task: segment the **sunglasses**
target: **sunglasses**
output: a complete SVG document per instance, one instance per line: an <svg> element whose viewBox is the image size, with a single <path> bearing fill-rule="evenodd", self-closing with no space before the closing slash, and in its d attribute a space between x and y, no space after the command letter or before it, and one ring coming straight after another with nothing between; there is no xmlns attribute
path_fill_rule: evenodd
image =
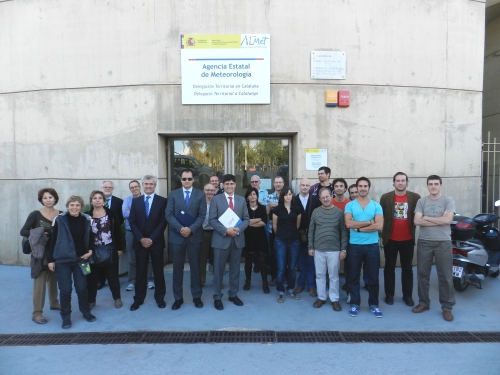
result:
<svg viewBox="0 0 500 375"><path fill-rule="evenodd" d="M251 183L258 183L260 181L251 181Z"/></svg>
<svg viewBox="0 0 500 375"><path fill-rule="evenodd" d="M182 178L182 181L191 181L194 179L192 178Z"/></svg>

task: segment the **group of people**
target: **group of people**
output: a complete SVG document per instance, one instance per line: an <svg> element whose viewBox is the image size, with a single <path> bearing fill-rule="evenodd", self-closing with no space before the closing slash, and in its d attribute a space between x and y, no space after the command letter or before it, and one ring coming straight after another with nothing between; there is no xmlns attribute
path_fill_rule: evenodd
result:
<svg viewBox="0 0 500 375"><path fill-rule="evenodd" d="M453 321L451 310L454 303L450 225L455 209L453 199L441 194L442 179L434 174L426 179L429 195L423 198L408 190L408 176L402 172L395 173L393 180L394 190L383 195L379 203L369 198L371 183L367 177L361 177L350 187L342 177L330 181L331 169L322 166L318 171L319 182L313 185L305 178L300 181L299 194L295 195L280 175L273 179L274 193L261 188L259 175L253 175L244 196L235 195L236 181L235 175L227 174L222 177L222 190L216 175L201 190L195 189L193 171L185 168L180 175L182 187L171 192L167 199L155 193L157 178L151 175L144 176L141 183L135 179L128 184L132 195L123 201L112 195L113 183L105 180L100 189L90 193L90 210L83 214L84 201L80 196L71 196L66 203L66 213L54 209L59 199L57 192L50 188L41 189L37 198L44 207L31 213L21 231L22 236L29 237L32 229L43 227L46 240L45 252L40 260L32 254L31 267L34 280L32 320L42 325L48 321L42 315L47 285L51 309L61 310L63 328L71 328L71 294L73 281L77 293L80 311L88 322L97 320L90 310L95 306L97 291L107 278L116 309L122 307L118 274L118 259L125 249L129 255L129 282L126 291L136 291L130 311L137 311L145 301L148 289L154 289L154 298L159 308L165 308L166 287L164 273L165 228L169 226L168 239L172 253L173 267L172 285L174 298L171 310L179 310L184 302L183 281L186 252L190 268L190 290L194 307L203 308L202 293L206 282L207 264L210 258L213 269L213 299L216 310L223 310L223 277L227 262L229 266L228 301L240 307L245 303L238 297L241 257L245 259L245 291L251 288L252 269L261 273L263 293L270 293L270 286L276 286L278 303L284 303L285 297L297 300L306 287L310 295L317 298L312 306L319 309L329 298L334 311L341 311L339 271L343 260L345 281L343 288L347 293L350 316L356 317L361 306L360 286L361 270L368 295L368 307L375 317L383 317L379 305L380 231L385 255L384 282L386 304L393 305L395 293L395 265L399 253L401 266L402 300L409 306L414 306L412 265L415 242L415 226L421 226L417 244L418 304L412 311L416 314L429 310L429 281L433 257L438 271L440 301L445 321ZM123 222L126 230L124 244L120 228ZM301 273L296 278L296 267Z"/></svg>

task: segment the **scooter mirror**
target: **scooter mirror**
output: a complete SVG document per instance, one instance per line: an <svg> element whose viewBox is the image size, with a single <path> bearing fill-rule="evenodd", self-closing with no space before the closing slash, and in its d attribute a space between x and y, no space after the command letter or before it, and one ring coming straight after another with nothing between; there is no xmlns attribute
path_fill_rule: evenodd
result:
<svg viewBox="0 0 500 375"><path fill-rule="evenodd" d="M495 201L494 205L496 206L494 207L500 207L500 200L496 200L498 201Z"/></svg>

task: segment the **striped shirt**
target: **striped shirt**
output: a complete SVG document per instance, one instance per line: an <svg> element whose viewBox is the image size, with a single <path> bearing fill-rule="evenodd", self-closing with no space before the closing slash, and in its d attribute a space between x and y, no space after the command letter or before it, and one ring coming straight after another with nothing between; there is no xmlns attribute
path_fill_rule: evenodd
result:
<svg viewBox="0 0 500 375"><path fill-rule="evenodd" d="M335 206L330 209L325 209L322 207L317 207L312 213L308 233L308 249L318 251L338 251L347 249L348 241L348 235L346 230L343 212Z"/></svg>

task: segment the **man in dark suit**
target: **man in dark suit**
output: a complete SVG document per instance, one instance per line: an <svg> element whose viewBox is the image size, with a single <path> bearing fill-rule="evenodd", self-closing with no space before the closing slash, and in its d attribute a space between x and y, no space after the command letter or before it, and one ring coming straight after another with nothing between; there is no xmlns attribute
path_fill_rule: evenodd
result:
<svg viewBox="0 0 500 375"><path fill-rule="evenodd" d="M317 196L313 195L309 192L310 188L310 180L304 177L300 182L299 188L300 193L294 197L294 204L303 209L299 231L304 231L305 235L305 242L301 235L299 254L297 261L298 266L300 270L300 274L297 281L297 286L295 289L295 293L300 293L307 287L308 290L311 296L317 296L317 293L315 279L315 270L314 257L308 254L307 232L311 216L313 210L322 205L321 204Z"/></svg>
<svg viewBox="0 0 500 375"><path fill-rule="evenodd" d="M200 259L201 245L204 239L204 235L202 225L206 215L207 208L205 200L205 195L202 191L193 188L194 178L192 170L188 169L184 169L181 173L181 178L182 188L172 191L169 196L165 213L166 219L169 225L169 241L172 245L173 263L173 290L175 301L172 306L172 310L178 310L183 303L183 275L185 259L187 250L188 258L190 266L191 286L191 292L195 306L198 308L204 307L201 298L202 292L200 274Z"/></svg>
<svg viewBox="0 0 500 375"><path fill-rule="evenodd" d="M120 225L124 223L124 219L122 211L123 200L113 195L114 185L113 181L103 181L101 188L105 196L105 207L106 207L117 213L118 217L119 217Z"/></svg>
<svg viewBox="0 0 500 375"><path fill-rule="evenodd" d="M236 186L236 179L234 175L227 174L223 176L223 183L224 193L216 196L212 199L210 207L209 218L210 226L214 229L212 241L212 246L214 250L214 305L217 310L223 310L221 287L222 279L226 262L229 257L229 300L238 306L242 306L243 302L238 298L237 293L239 289L240 262L242 249L245 245L244 231L247 227L249 223L249 216L245 199L242 197L234 194ZM242 222L236 227L227 227L218 220L229 208L232 209Z"/></svg>
<svg viewBox="0 0 500 375"><path fill-rule="evenodd" d="M134 243L133 247L136 254L136 278L134 302L129 310L133 311L137 310L144 302L147 292L147 270L150 255L153 270L155 286L156 286L154 296L159 308L166 308L166 303L164 299L166 292L166 288L163 268L164 264L163 259L163 253L165 246L164 232L166 228L167 224L164 213L167 205L167 199L154 193L157 183L157 177L150 175L145 175L142 180L144 194L138 197L133 199L130 211L129 222L134 238Z"/></svg>
<svg viewBox="0 0 500 375"><path fill-rule="evenodd" d="M112 210L117 214L119 219L120 225L122 225L124 221L122 210L123 200L113 195L114 187L114 183L108 180L102 181L101 189L104 194L105 200L104 206ZM100 289L105 285L106 281L106 275L105 268L101 267L97 268L99 274L98 279L98 284L97 288ZM114 261L114 267L117 274L118 274L118 257Z"/></svg>

